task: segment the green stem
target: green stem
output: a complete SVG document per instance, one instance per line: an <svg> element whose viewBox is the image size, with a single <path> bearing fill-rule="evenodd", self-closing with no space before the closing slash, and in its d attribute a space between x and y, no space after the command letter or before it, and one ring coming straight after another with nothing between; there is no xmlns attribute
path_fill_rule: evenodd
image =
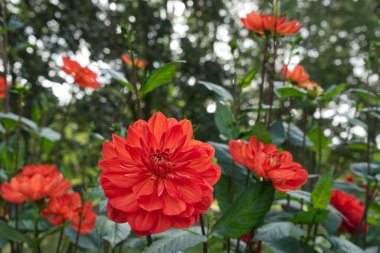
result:
<svg viewBox="0 0 380 253"><path fill-rule="evenodd" d="M256 120L256 122L257 124L260 120L261 109L263 98L264 88L265 78L266 68L267 56L269 45L269 39L266 35L265 40L265 45L263 53L262 65L261 78L261 82L259 88L259 97L258 112Z"/></svg>
<svg viewBox="0 0 380 253"><path fill-rule="evenodd" d="M33 240L33 245L32 249L33 253L40 253L40 242L39 238L38 223L39 213L39 209L37 204L35 204L34 215L34 219Z"/></svg>
<svg viewBox="0 0 380 253"><path fill-rule="evenodd" d="M204 236L206 236L205 226L202 214L198 217L200 218L200 222L202 234ZM203 253L207 253L208 251L208 246L207 239L203 244Z"/></svg>

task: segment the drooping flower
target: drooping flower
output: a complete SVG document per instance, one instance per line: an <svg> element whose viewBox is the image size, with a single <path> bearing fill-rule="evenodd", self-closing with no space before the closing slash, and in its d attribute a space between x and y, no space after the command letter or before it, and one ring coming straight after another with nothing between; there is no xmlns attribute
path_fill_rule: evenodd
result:
<svg viewBox="0 0 380 253"><path fill-rule="evenodd" d="M306 183L308 176L307 171L298 163L294 162L291 154L287 151L279 152L276 146L272 144L265 144L258 141L256 136L252 136L247 144L245 141L230 140L229 147L231 155L236 163L245 166L258 176L266 179L270 179L274 187L277 191L284 192L297 189Z"/></svg>
<svg viewBox="0 0 380 253"><path fill-rule="evenodd" d="M149 64L149 62L140 58L136 58L134 61L134 63L135 67L140 68L146 68ZM126 64L131 66L132 65L132 61L127 55L123 54L121 56L122 59Z"/></svg>
<svg viewBox="0 0 380 253"><path fill-rule="evenodd" d="M22 203L25 201L33 201L48 197L56 197L61 196L68 192L71 186L68 180L64 178L55 165L31 165L23 167L22 172L11 179L10 183L3 183L1 186L1 196L6 200L13 203Z"/></svg>
<svg viewBox="0 0 380 253"><path fill-rule="evenodd" d="M300 30L301 26L296 20L292 20L288 22L288 18L277 18L274 16L265 15L261 15L254 11L247 14L245 18L241 18L241 21L247 29L252 31L261 36L265 35L270 36L276 35L281 36L286 36L295 34Z"/></svg>
<svg viewBox="0 0 380 253"><path fill-rule="evenodd" d="M345 216L342 218L342 222L339 228L339 232L346 233L355 234L359 226L365 209L363 205L359 203L356 197L354 196L339 190L333 190L332 195L329 203L333 206ZM368 230L368 226L364 221L359 232L363 234Z"/></svg>
<svg viewBox="0 0 380 253"><path fill-rule="evenodd" d="M63 57L63 65L61 68L61 70L70 75L73 76L75 81L78 85L79 86L83 88L91 88L96 89L100 87L100 84L96 81L97 75L96 73L91 70L87 67L82 67L77 61L71 60L67 57Z"/></svg>
<svg viewBox="0 0 380 253"><path fill-rule="evenodd" d="M9 88L10 86L10 85L6 83L6 81L4 77L0 76L0 99L4 99L5 97L5 93L7 85Z"/></svg>
<svg viewBox="0 0 380 253"><path fill-rule="evenodd" d="M214 149L211 145L193 139L193 130L190 121L186 120L177 121L173 118L166 118L162 113L157 112L147 121L139 120L129 127L126 139L113 134L113 141L104 143L102 152L103 158L99 165L103 171L101 175L101 185L108 199L107 211L110 219L119 223L128 222L137 235L145 235L162 232L172 227L183 228L191 226L199 219L199 215L207 210L213 201L213 186L218 180L220 176L220 168L211 161L214 155Z"/></svg>
<svg viewBox="0 0 380 253"><path fill-rule="evenodd" d="M286 65L283 65L283 67L281 73L281 77L288 80L295 85L299 86L306 82L310 82L308 80L310 76L309 75L305 73L305 71L304 67L300 65L296 65L292 71L288 69Z"/></svg>
<svg viewBox="0 0 380 253"><path fill-rule="evenodd" d="M96 218L96 214L92 210L92 206L91 202L86 202L82 208L80 195L75 192L74 193L68 194L62 195L64 196L50 198L48 202L47 207L40 212L48 221L57 226L65 222L70 222L74 230L83 234L89 234L92 230L95 225ZM81 224L78 223L81 219ZM78 229L80 224L80 230Z"/></svg>

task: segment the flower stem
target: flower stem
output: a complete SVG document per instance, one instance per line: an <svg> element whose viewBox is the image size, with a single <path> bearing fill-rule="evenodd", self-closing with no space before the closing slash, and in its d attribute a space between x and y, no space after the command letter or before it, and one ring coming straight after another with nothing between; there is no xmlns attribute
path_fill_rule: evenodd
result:
<svg viewBox="0 0 380 253"><path fill-rule="evenodd" d="M256 120L256 122L257 124L260 120L261 109L263 97L264 87L265 80L266 66L267 56L269 45L269 39L266 35L265 40L265 44L263 54L262 65L261 78L261 82L259 88L259 97L258 112Z"/></svg>
<svg viewBox="0 0 380 253"><path fill-rule="evenodd" d="M147 235L146 237L147 241L147 245L150 246L152 244L152 240L151 235Z"/></svg>
<svg viewBox="0 0 380 253"><path fill-rule="evenodd" d="M34 215L34 223L33 236L34 234L33 241L33 247L32 252L35 253L41 253L40 246L39 234L38 227L39 209L37 205L38 204L35 204Z"/></svg>
<svg viewBox="0 0 380 253"><path fill-rule="evenodd" d="M205 226L202 214L198 217L200 218L200 222L202 234L204 236L206 236ZM207 253L208 251L208 246L207 239L203 244L203 253Z"/></svg>
<svg viewBox="0 0 380 253"><path fill-rule="evenodd" d="M132 79L131 79L134 90L136 97L136 115L137 119L140 119L142 115L141 98L140 100L139 91L137 85L137 75L135 63L134 53L133 49L132 42L131 40L128 40L128 44L131 57L132 65Z"/></svg>
<svg viewBox="0 0 380 253"><path fill-rule="evenodd" d="M60 245L61 247L63 237L63 233L64 229L63 228L60 230L59 237L56 249L56 253L59 253Z"/></svg>
<svg viewBox="0 0 380 253"><path fill-rule="evenodd" d="M4 112L7 113L9 112L9 88L7 84L8 68L8 54L7 50L8 46L8 36L7 29L4 30L2 37L1 50L2 52L3 70L5 82L6 84L4 88L4 95L5 95L3 103L4 108ZM1 13L2 27L7 27L6 10L6 5L4 1L1 1L1 6L0 6L2 11Z"/></svg>

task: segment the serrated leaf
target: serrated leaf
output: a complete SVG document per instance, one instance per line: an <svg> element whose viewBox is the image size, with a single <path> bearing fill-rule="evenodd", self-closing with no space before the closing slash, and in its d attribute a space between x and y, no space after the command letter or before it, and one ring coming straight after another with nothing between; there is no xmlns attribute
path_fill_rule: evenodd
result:
<svg viewBox="0 0 380 253"><path fill-rule="evenodd" d="M164 233L166 234L161 238L155 241L148 247L144 249L143 253L176 253L195 246L208 240L205 236L186 230L172 230Z"/></svg>
<svg viewBox="0 0 380 253"><path fill-rule="evenodd" d="M133 87L132 85L127 79L124 75L123 73L116 71L112 69L102 69L105 73L109 74L112 78L120 84L126 87L130 90L130 92L134 93L135 92Z"/></svg>
<svg viewBox="0 0 380 253"><path fill-rule="evenodd" d="M292 123L289 124L285 122L283 122L285 133L286 138L289 139L290 143L296 146L303 146L303 139L304 133L299 127ZM306 136L305 139L305 147L311 147L315 145L313 143L308 136ZM289 132L289 137L288 135Z"/></svg>
<svg viewBox="0 0 380 253"><path fill-rule="evenodd" d="M249 136L253 136L252 135L256 136L259 141L264 143L267 144L272 142L271 137L271 136L264 123L260 122L254 125L249 132Z"/></svg>
<svg viewBox="0 0 380 253"><path fill-rule="evenodd" d="M126 239L129 235L131 231L131 226L127 223L121 223L123 224L116 223L110 220L105 216L101 216L103 215L97 217L96 222L96 231L101 238L109 242L112 248L113 248L122 241Z"/></svg>
<svg viewBox="0 0 380 253"><path fill-rule="evenodd" d="M317 209L313 208L308 211L304 212L297 213L292 219L289 219L293 222L297 224L319 224L323 222L323 221L327 219L329 212L326 210Z"/></svg>
<svg viewBox="0 0 380 253"><path fill-rule="evenodd" d="M326 101L326 102L331 100L332 98L341 93L345 90L348 85L349 84L344 83L339 85L334 85L330 86L327 90L323 92L322 97L323 100Z"/></svg>
<svg viewBox="0 0 380 253"><path fill-rule="evenodd" d="M220 133L221 134L228 139L234 139L238 136L239 132L239 129L237 124L232 113L230 106L218 102L217 105L216 112L215 110L214 117L215 123Z"/></svg>
<svg viewBox="0 0 380 253"><path fill-rule="evenodd" d="M272 143L276 145L277 146L279 146L283 144L285 140L285 130L283 124L284 123L280 120L277 120L271 124L269 128L270 135L272 140Z"/></svg>
<svg viewBox="0 0 380 253"><path fill-rule="evenodd" d="M161 86L168 83L172 82L173 79L177 71L178 66L183 63L185 63L185 61L178 61L176 62L172 62L162 66L158 68L150 74L145 82L142 86L139 91L141 95L144 95Z"/></svg>
<svg viewBox="0 0 380 253"><path fill-rule="evenodd" d="M249 86L250 85L252 81L255 77L259 69L258 66L247 73L243 78L238 81L238 86L242 89Z"/></svg>
<svg viewBox="0 0 380 253"><path fill-rule="evenodd" d="M335 250L339 250L348 253L354 253L352 252L359 253L364 253L364 251L356 245L349 241L345 239L334 236L328 236L330 237L326 237L330 242L332 245L332 249Z"/></svg>
<svg viewBox="0 0 380 253"><path fill-rule="evenodd" d="M270 182L262 182L257 184L250 184L247 188L237 199L215 224L213 230L224 236L235 238L239 238L244 234L250 231L253 227L257 227L261 224L264 217L270 208L274 198L274 188Z"/></svg>
<svg viewBox="0 0 380 253"><path fill-rule="evenodd" d="M364 162L359 162L361 163L352 163L349 168L350 168L351 172L357 176L360 177L373 180L377 174L380 174L380 164L376 163L370 163L370 170L368 175L368 163Z"/></svg>
<svg viewBox="0 0 380 253"><path fill-rule="evenodd" d="M203 81L197 81L204 86L215 94L217 99L223 101L232 101L233 99L232 95L231 94L228 90L221 86L210 82Z"/></svg>
<svg viewBox="0 0 380 253"><path fill-rule="evenodd" d="M93 230L91 234L81 234L79 238L79 247L85 249L98 250L101 246L101 240L94 230ZM73 226L69 226L64 229L65 234L72 243L76 243L77 233L72 227Z"/></svg>
<svg viewBox="0 0 380 253"><path fill-rule="evenodd" d="M31 241L31 239L25 235L14 228L10 226L6 223L4 221L0 221L0 237L1 237L14 242L25 242L30 243Z"/></svg>
<svg viewBox="0 0 380 253"><path fill-rule="evenodd" d="M293 223L284 221L282 222L273 222L265 225L257 229L254 239L263 241L268 242L280 240L289 237L294 237L296 238L301 237L306 235L305 231L294 225Z"/></svg>
<svg viewBox="0 0 380 253"><path fill-rule="evenodd" d="M330 201L332 189L333 189L333 170L330 170L327 174L319 179L311 195L311 201L314 208L321 209L326 209Z"/></svg>
<svg viewBox="0 0 380 253"><path fill-rule="evenodd" d="M289 98L293 97L302 98L306 95L306 91L305 90L294 87L280 87L276 89L275 90L276 94L282 99Z"/></svg>

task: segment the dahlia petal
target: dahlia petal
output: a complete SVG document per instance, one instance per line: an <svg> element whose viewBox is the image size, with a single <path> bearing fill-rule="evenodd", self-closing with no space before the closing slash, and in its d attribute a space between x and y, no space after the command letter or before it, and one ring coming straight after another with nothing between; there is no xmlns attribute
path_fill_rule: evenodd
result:
<svg viewBox="0 0 380 253"><path fill-rule="evenodd" d="M241 141L231 140L229 143L229 147L230 153L234 161L239 164L245 166L245 149L243 149L246 144L244 141L240 140Z"/></svg>
<svg viewBox="0 0 380 253"><path fill-rule="evenodd" d="M148 124L150 131L152 131L157 140L161 140L162 135L168 130L168 121L166 117L160 112L156 112L158 113L153 114L151 118L149 119Z"/></svg>
<svg viewBox="0 0 380 253"><path fill-rule="evenodd" d="M138 211L141 208L137 205L136 198L132 193L123 193L123 194L119 196L115 196L111 198L109 198L108 203L109 204L113 207L126 213L130 213Z"/></svg>
<svg viewBox="0 0 380 253"><path fill-rule="evenodd" d="M191 122L188 120L181 120L179 123L182 127L183 134L186 136L186 141L184 145L185 146L187 146L189 142L190 142L193 137L193 130Z"/></svg>
<svg viewBox="0 0 380 253"><path fill-rule="evenodd" d="M161 198L154 196L142 196L138 198L137 202L139 206L140 207L146 211L150 212L164 208L164 202ZM167 204L166 202L165 205Z"/></svg>
<svg viewBox="0 0 380 253"><path fill-rule="evenodd" d="M134 187L133 185L133 190L136 195L139 199L140 196L152 195L155 192L157 188L157 184L156 180L152 180L151 178L148 178L138 184L137 183Z"/></svg>
<svg viewBox="0 0 380 253"><path fill-rule="evenodd" d="M189 217L182 217L178 219L173 220L173 224L172 225L173 227L181 229L182 228L186 228L191 226L197 221L197 217L191 216Z"/></svg>
<svg viewBox="0 0 380 253"><path fill-rule="evenodd" d="M103 144L102 153L103 159L107 160L110 159L118 157L113 143L111 142L106 142Z"/></svg>
<svg viewBox="0 0 380 253"><path fill-rule="evenodd" d="M164 193L162 196L163 196L163 200L165 203L165 205L162 211L163 211L163 214L170 216L178 215L179 214L186 210L186 203L181 200L177 198L173 198L169 195Z"/></svg>
<svg viewBox="0 0 380 253"><path fill-rule="evenodd" d="M172 225L172 218L160 213L158 213L157 221L156 225L152 228L150 229L150 233L155 234L155 233L159 233L165 231L171 227Z"/></svg>
<svg viewBox="0 0 380 253"><path fill-rule="evenodd" d="M128 221L128 214L119 209L115 208L109 203L107 205L107 214L109 218L113 221L117 223L124 223Z"/></svg>
<svg viewBox="0 0 380 253"><path fill-rule="evenodd" d="M142 210L130 216L130 220L129 221L132 227L133 226L136 230L144 232L143 231L149 232L149 230L156 226L157 222L157 216L158 216L156 212L147 212Z"/></svg>
<svg viewBox="0 0 380 253"><path fill-rule="evenodd" d="M181 199L185 201L185 202L189 204L192 203L196 203L200 201L202 197L202 190L199 185L195 184L192 184L184 183L180 185L179 186L179 191L181 195Z"/></svg>
<svg viewBox="0 0 380 253"><path fill-rule="evenodd" d="M211 185L212 186L216 184L216 183L219 179L221 175L221 171L220 167L216 164L213 163L209 168L209 169L201 173L201 175L207 183Z"/></svg>
<svg viewBox="0 0 380 253"><path fill-rule="evenodd" d="M174 150L182 147L178 147L179 141L183 139L185 137L181 125L175 125L166 131L162 136L160 142L160 149L162 150L166 150L166 149L170 150ZM182 146L184 143L185 142L182 142Z"/></svg>
<svg viewBox="0 0 380 253"><path fill-rule="evenodd" d="M3 183L1 186L1 196L6 200L9 202L13 203L17 203L17 204L21 203L25 201L25 196L22 194L14 190L9 183Z"/></svg>

